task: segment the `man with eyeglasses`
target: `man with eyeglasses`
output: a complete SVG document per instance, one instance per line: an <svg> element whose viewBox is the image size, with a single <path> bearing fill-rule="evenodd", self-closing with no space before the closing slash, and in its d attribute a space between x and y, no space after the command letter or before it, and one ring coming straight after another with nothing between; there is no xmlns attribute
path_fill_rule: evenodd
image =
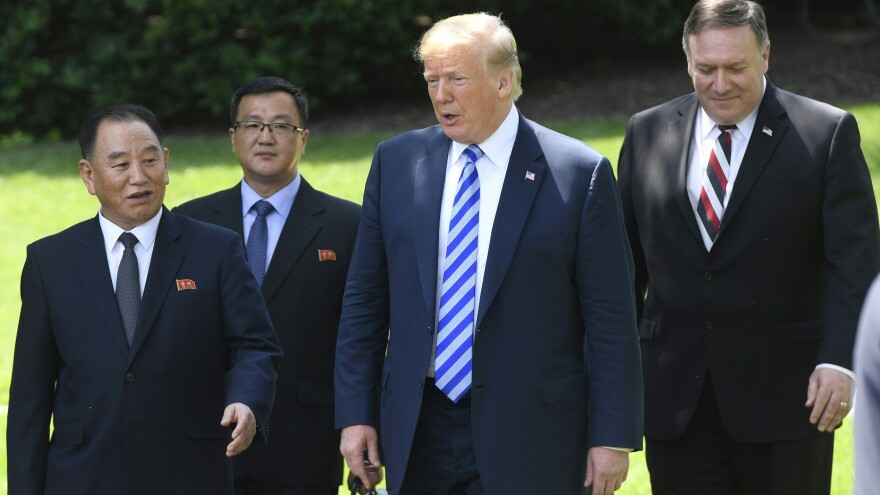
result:
<svg viewBox="0 0 880 495"><path fill-rule="evenodd" d="M259 282L274 326L286 355L279 371L274 412L270 419L271 440L235 460L236 495L336 495L343 476L338 433L334 428L333 383L334 353L343 291L360 216L360 206L315 190L298 172L298 162L304 153L309 135L307 99L300 89L280 77L261 77L239 88L232 97L229 132L233 149L243 170L244 179L234 187L180 205L175 211L237 231L244 241L252 271Z"/></svg>

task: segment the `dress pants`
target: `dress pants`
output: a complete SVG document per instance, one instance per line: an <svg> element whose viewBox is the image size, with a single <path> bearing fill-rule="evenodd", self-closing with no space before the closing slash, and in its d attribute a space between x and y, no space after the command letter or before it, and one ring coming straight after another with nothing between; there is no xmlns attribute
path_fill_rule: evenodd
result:
<svg viewBox="0 0 880 495"><path fill-rule="evenodd" d="M247 477L244 477L235 479L235 495L338 495L339 486L321 488L321 487L302 485L284 484Z"/></svg>
<svg viewBox="0 0 880 495"><path fill-rule="evenodd" d="M437 388L432 378L427 378L425 387L421 410L403 483L399 495L484 495L484 490L479 476L474 453L471 425L471 398L469 393L460 399L458 403L453 402Z"/></svg>
<svg viewBox="0 0 880 495"><path fill-rule="evenodd" d="M646 439L646 458L654 495L828 495L830 491L833 448L833 433L821 433L802 439L770 443L741 443L731 438L724 428L710 378L707 377L698 405L690 424L681 438L671 441Z"/></svg>

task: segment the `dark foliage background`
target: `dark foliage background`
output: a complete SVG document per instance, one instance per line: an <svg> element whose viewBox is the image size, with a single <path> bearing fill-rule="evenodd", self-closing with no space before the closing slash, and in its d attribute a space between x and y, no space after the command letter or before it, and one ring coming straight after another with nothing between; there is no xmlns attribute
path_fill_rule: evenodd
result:
<svg viewBox="0 0 880 495"><path fill-rule="evenodd" d="M435 20L457 13L479 11L501 13L517 37L523 65L531 80L612 60L628 59L633 65L678 46L682 24L693 0L259 0L30 0L26 2L2 2L0 14L0 136L19 131L40 136L69 136L75 134L83 117L102 105L123 101L138 102L153 110L168 127L196 127L225 121L230 97L235 88L257 76L271 74L283 76L306 89L313 107L330 114L357 105L423 96L418 65L412 60L412 50L420 34ZM858 23L858 0L841 0L813 5L813 22ZM797 7L803 0L765 1L772 27L796 22ZM855 4L851 9L839 8L848 2Z"/></svg>

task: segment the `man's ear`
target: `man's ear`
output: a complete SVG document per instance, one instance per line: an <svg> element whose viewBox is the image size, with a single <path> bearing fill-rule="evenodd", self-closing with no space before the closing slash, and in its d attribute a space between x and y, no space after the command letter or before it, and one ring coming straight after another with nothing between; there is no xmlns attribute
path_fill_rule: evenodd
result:
<svg viewBox="0 0 880 495"><path fill-rule="evenodd" d="M498 79L498 87L499 97L504 98L510 95L513 90L514 74L514 70L503 70Z"/></svg>
<svg viewBox="0 0 880 495"><path fill-rule="evenodd" d="M90 194L95 195L96 193L93 178L93 169L91 163L86 159L81 159L79 162L79 169L81 177L87 189Z"/></svg>

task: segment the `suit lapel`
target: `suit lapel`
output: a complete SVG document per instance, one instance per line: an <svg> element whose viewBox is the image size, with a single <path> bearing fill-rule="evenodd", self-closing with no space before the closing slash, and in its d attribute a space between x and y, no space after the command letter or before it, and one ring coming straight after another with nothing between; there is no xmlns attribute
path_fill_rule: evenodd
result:
<svg viewBox="0 0 880 495"><path fill-rule="evenodd" d="M722 235L750 191L768 164L773 153L788 128L787 123L780 118L787 112L778 100L777 90L768 81L765 94L758 112L753 130L737 176L734 183L732 195L723 215L718 236ZM770 134L764 133L765 128L770 130Z"/></svg>
<svg viewBox="0 0 880 495"><path fill-rule="evenodd" d="M428 143L426 156L418 160L413 166L413 213L412 218L418 268L426 310L431 315L435 314L439 251L439 214L441 206L449 151L451 142L438 127L436 137Z"/></svg>
<svg viewBox="0 0 880 495"><path fill-rule="evenodd" d="M677 118L668 124L667 140L670 160L675 162L675 173L670 176L674 181L671 186L682 214L689 229L698 241L703 244L702 238L693 206L688 195L687 183L688 171L690 160L690 147L693 140L696 113L700 107L695 94L677 110Z"/></svg>
<svg viewBox="0 0 880 495"><path fill-rule="evenodd" d="M475 329L479 326L499 289L510 265L534 199L540 187L546 167L543 161L543 153L534 131L520 114L518 131L505 177L492 231L490 244L485 267ZM534 174L534 180L526 180L527 171Z"/></svg>
<svg viewBox="0 0 880 495"><path fill-rule="evenodd" d="M161 307L174 285L174 279L185 254L185 249L176 243L182 234L173 215L164 207L158 228L149 270L140 308L138 321L129 356L129 363L134 358L153 325Z"/></svg>
<svg viewBox="0 0 880 495"><path fill-rule="evenodd" d="M321 229L322 225L317 218L325 209L316 192L303 178L294 202L280 234L279 239L266 274L262 287L262 292L265 300L269 301L278 290L293 267L304 254L306 249ZM239 193L239 204L241 203Z"/></svg>
<svg viewBox="0 0 880 495"><path fill-rule="evenodd" d="M91 296L98 313L111 337L119 349L124 355L129 353L129 346L124 333L123 324L119 311L114 291L101 229L97 217L87 225L80 238L80 253L74 257L79 271L84 283L84 290Z"/></svg>

